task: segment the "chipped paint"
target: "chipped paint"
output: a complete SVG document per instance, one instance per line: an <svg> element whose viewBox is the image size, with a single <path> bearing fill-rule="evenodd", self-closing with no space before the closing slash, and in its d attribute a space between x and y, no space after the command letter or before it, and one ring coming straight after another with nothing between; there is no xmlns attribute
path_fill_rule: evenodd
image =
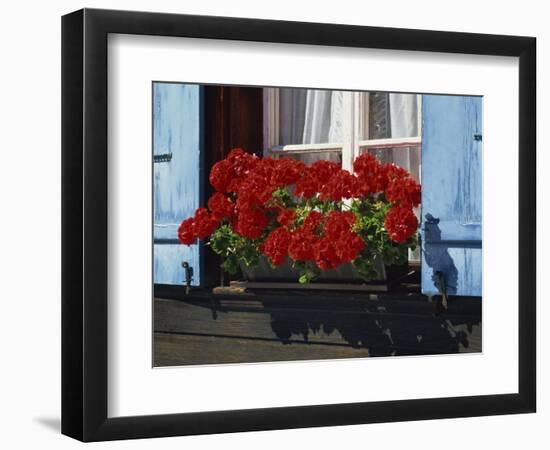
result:
<svg viewBox="0 0 550 450"><path fill-rule="evenodd" d="M435 272L443 272L448 294L480 296L482 263L481 236L482 212L482 123L481 119L482 101L481 97L425 95L423 99L422 176L422 231L423 235L422 262L422 293L435 294L439 292Z"/></svg>
<svg viewBox="0 0 550 450"><path fill-rule="evenodd" d="M196 85L189 85L177 83L153 83L153 151L155 155L172 153L172 160L153 164L154 202L154 239L163 239L164 243L154 243L154 283L183 285L184 274L181 265L182 261L188 261L194 271L193 285L200 284L199 246L188 247L169 241L177 238L177 229L180 222L194 213L200 202L200 160L201 156L200 115L200 87Z"/></svg>

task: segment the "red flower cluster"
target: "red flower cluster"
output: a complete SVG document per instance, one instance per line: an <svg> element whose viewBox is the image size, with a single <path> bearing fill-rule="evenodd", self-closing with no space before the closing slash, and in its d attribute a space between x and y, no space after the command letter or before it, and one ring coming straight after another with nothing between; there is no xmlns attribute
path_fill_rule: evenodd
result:
<svg viewBox="0 0 550 450"><path fill-rule="evenodd" d="M391 240L397 243L406 242L418 228L418 220L410 208L399 206L393 206L386 215L384 225L388 233Z"/></svg>
<svg viewBox="0 0 550 450"><path fill-rule="evenodd" d="M350 262L356 259L365 246L363 239L356 233L351 230L356 220L354 213L334 211L330 212L326 218L320 213L312 210L302 225L290 233L290 241L285 241L288 245L288 254L294 261L314 261L320 269L336 268L339 264ZM273 258L268 254L273 263Z"/></svg>
<svg viewBox="0 0 550 450"><path fill-rule="evenodd" d="M215 192L207 202L208 207L212 213L214 215L221 220L222 219L230 219L234 217L235 211L235 205L231 199L225 195L219 192Z"/></svg>
<svg viewBox="0 0 550 450"><path fill-rule="evenodd" d="M296 218L296 214L295 214L294 210L286 208L282 209L281 209L277 217L277 222L281 225L285 227L290 227L294 222Z"/></svg>
<svg viewBox="0 0 550 450"><path fill-rule="evenodd" d="M384 191L387 185L388 179L388 172L395 166L387 164L383 165L371 154L366 152L355 159L353 166L354 171L357 175L358 183L357 192L358 196L366 196Z"/></svg>
<svg viewBox="0 0 550 450"><path fill-rule="evenodd" d="M321 187L319 198L324 201L328 200L339 201L343 199L348 199L356 196L358 191L358 182L357 178L344 169L339 169L333 175L328 182Z"/></svg>
<svg viewBox="0 0 550 450"><path fill-rule="evenodd" d="M391 202L406 208L411 208L416 207L420 204L421 190L420 185L413 179L409 177L404 178L395 178L388 182L388 186L385 192L386 198Z"/></svg>
<svg viewBox="0 0 550 450"><path fill-rule="evenodd" d="M181 223L178 229L178 238L183 244L190 245L194 243L198 239L203 239L210 236L219 226L221 219L212 214L205 208L197 208L194 218L188 218Z"/></svg>
<svg viewBox="0 0 550 450"><path fill-rule="evenodd" d="M275 265L281 265L288 256L295 261L312 261L321 269L329 269L358 258L365 247L365 241L356 230L356 213L333 210L343 199L371 197L392 204L385 218L384 225L390 240L397 243L405 242L417 231L418 221L412 210L420 201L420 186L407 171L392 164L382 164L371 154L365 153L355 160L352 173L340 168L340 164L330 161L317 161L307 168L302 162L289 158L260 158L241 149L232 149L225 160L217 162L212 168L209 179L216 191L207 202L208 208L198 208L194 217L184 220L178 230L178 237L183 244L190 245L211 235L223 222L230 224L232 230L245 238L258 241L260 251ZM303 201L314 198L329 205L329 213L311 210L301 224L295 209L287 207L274 193L278 189L292 186L295 196Z"/></svg>
<svg viewBox="0 0 550 450"><path fill-rule="evenodd" d="M328 183L333 176L341 170L340 165L331 161L321 160L315 162L305 170L303 176L296 181L295 192L296 196L302 196L305 198L312 198L319 192L324 185Z"/></svg>
<svg viewBox="0 0 550 450"><path fill-rule="evenodd" d="M316 212L311 212L302 225L295 230L292 234L288 249L288 253L291 258L296 261L312 261L315 259L314 254L314 247L319 238L320 227L323 219L323 214Z"/></svg>
<svg viewBox="0 0 550 450"><path fill-rule="evenodd" d="M283 227L279 227L270 233L261 247L261 251L267 256L273 265L279 265L283 264L288 254L288 249L291 238L291 233Z"/></svg>
<svg viewBox="0 0 550 450"><path fill-rule="evenodd" d="M191 245L195 242L197 238L194 232L193 228L194 218L190 216L190 218L183 220L178 229L178 237L181 243L187 245Z"/></svg>
<svg viewBox="0 0 550 450"><path fill-rule="evenodd" d="M218 191L223 193L236 192L241 182L255 166L259 163L260 159L255 155L248 153L241 149L237 148L230 151L226 159L220 161L214 164L210 173L209 180L212 186Z"/></svg>
<svg viewBox="0 0 550 450"><path fill-rule="evenodd" d="M252 206L245 209L241 209L238 214L235 229L236 232L244 237L251 239L257 239L262 235L269 221L263 209Z"/></svg>
<svg viewBox="0 0 550 450"><path fill-rule="evenodd" d="M332 211L328 215L324 225L323 236L315 245L315 258L317 266L321 269L327 269L334 268L343 263L350 262L356 259L365 246L364 240L356 233L352 229L356 222L356 218L354 214L350 212L344 212Z"/></svg>
<svg viewBox="0 0 550 450"><path fill-rule="evenodd" d="M291 258L296 261L311 261L315 260L314 247L319 239L322 230L322 226L324 218L323 214L317 211L311 211L305 219L302 225L294 230L291 234L291 238L288 247L288 253Z"/></svg>

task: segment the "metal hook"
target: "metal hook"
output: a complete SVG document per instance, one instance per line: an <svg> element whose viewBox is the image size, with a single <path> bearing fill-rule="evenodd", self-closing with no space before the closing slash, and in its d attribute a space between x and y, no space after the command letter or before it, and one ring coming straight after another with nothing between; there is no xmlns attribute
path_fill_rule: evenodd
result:
<svg viewBox="0 0 550 450"><path fill-rule="evenodd" d="M185 277L184 281L186 285L186 295L188 295L190 291L192 279L193 279L193 269L186 260L182 262L182 266L184 269L185 273Z"/></svg>

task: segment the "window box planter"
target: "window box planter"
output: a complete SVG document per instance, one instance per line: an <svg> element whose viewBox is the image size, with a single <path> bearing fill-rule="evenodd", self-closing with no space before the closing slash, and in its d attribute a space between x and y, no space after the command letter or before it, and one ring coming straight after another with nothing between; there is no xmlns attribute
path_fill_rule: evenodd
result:
<svg viewBox="0 0 550 450"><path fill-rule="evenodd" d="M243 263L240 264L240 268L245 280L256 282L295 282L299 277L299 271L292 267L291 261L287 259L284 264L275 267L271 266L266 258L262 256L255 267L249 267ZM364 284L365 280L360 275L351 263L340 264L336 269L329 269L321 271L319 275L309 283L356 283ZM376 265L376 270L379 276L377 282L384 282L386 279L386 269L383 262L379 260Z"/></svg>
<svg viewBox="0 0 550 450"><path fill-rule="evenodd" d="M292 266L292 261L288 259L282 265L273 267L263 255L256 266L250 267L241 262L240 267L242 280L230 282L231 286L244 288L265 289L279 289L332 290L381 291L388 291L388 274L395 276L398 271L401 276L406 273L406 267L399 267L397 271L394 266L387 268L381 260L376 261L376 270L379 276L376 280L366 281L351 263L342 264L335 269L322 270L319 275L308 283L302 284L297 282L300 272Z"/></svg>

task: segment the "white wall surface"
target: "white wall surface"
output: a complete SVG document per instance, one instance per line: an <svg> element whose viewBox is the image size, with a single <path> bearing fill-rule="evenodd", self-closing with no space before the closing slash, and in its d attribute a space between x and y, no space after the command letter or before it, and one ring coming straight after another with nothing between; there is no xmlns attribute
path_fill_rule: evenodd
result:
<svg viewBox="0 0 550 450"><path fill-rule="evenodd" d="M0 18L1 47L0 144L0 190L2 213L0 224L0 302L0 347L1 351L0 392L0 447L8 449L28 448L69 449L83 445L59 434L60 400L60 16L84 6L88 7L326 22L536 36L538 40L539 255L538 260L538 278L547 279L550 263L540 255L550 251L550 237L541 231L550 227L549 206L542 203L550 197L550 180L543 178L544 170L550 170L550 155L543 151L545 141L550 141L550 131L545 125L544 106L549 106L550 32L547 23L549 13L544 2L534 0L489 2L465 0L453 3L423 0L411 1L364 2L349 0L334 2L279 0L272 2L237 0L203 0L199 2L123 0L77 2L73 1L20 1L3 3ZM544 300L550 294L550 288L539 281L538 357L539 365L539 412L534 415L509 416L355 426L134 441L95 444L94 448L222 448L226 450L247 448L278 449L310 448L329 449L342 447L423 449L550 448L550 390L546 382L550 374L548 350L550 309Z"/></svg>

